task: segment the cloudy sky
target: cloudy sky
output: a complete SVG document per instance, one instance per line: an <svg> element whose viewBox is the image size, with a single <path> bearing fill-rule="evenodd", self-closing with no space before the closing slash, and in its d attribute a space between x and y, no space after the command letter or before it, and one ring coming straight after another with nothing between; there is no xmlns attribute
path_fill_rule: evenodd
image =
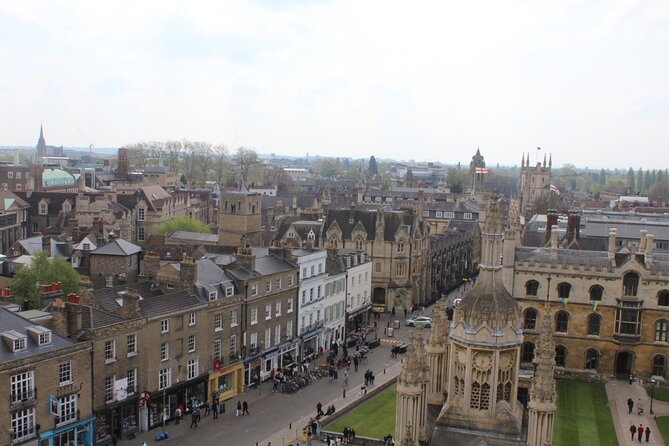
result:
<svg viewBox="0 0 669 446"><path fill-rule="evenodd" d="M115 147L144 140L189 139L249 147L264 153L327 155L466 162L479 146L488 164L518 164L523 152L530 152L534 160L537 145L553 155L554 163L596 167L669 167L669 1L564 0L560 1L374 1L360 0L146 1L57 1L3 0L0 4L0 145L34 145L42 121L48 144L87 147L85 135L96 147Z"/></svg>

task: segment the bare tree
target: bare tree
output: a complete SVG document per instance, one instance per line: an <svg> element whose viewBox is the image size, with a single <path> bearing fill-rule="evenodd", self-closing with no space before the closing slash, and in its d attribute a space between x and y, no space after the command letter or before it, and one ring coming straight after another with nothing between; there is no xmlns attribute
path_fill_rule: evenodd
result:
<svg viewBox="0 0 669 446"><path fill-rule="evenodd" d="M255 150L242 147L240 147L237 151L235 155L235 160L239 167L240 172L243 177L245 181L248 180L250 171L260 165L260 160Z"/></svg>
<svg viewBox="0 0 669 446"><path fill-rule="evenodd" d="M220 144L212 147L213 158L212 162L215 178L218 184L221 185L223 182L223 178L225 174L229 169L228 150L225 145Z"/></svg>

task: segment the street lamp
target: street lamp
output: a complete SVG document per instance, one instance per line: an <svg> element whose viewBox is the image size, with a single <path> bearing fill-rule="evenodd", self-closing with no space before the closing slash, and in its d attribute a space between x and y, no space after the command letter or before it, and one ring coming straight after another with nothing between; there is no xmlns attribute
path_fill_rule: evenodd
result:
<svg viewBox="0 0 669 446"><path fill-rule="evenodd" d="M654 414L653 407L654 389L657 383L655 379L650 379L651 389L651 397L650 410L650 414L652 415Z"/></svg>

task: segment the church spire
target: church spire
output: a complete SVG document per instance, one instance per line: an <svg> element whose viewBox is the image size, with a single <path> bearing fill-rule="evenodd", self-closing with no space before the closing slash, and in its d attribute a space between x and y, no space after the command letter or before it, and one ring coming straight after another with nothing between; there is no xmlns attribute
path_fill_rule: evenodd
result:
<svg viewBox="0 0 669 446"><path fill-rule="evenodd" d="M40 133L37 146L36 147L36 152L37 160L38 162L40 157L46 156L46 144L43 131L43 127L41 123L40 126Z"/></svg>
<svg viewBox="0 0 669 446"><path fill-rule="evenodd" d="M523 151L521 162L521 168L525 166L525 155Z"/></svg>

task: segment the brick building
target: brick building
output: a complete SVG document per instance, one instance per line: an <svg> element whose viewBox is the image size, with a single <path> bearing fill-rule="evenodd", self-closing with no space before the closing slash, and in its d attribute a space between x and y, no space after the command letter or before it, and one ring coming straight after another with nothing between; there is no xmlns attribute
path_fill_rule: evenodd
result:
<svg viewBox="0 0 669 446"><path fill-rule="evenodd" d="M0 386L7 397L4 410L0 411L0 444L8 445L36 444L37 440L43 445L66 444L75 443L85 445L93 445L92 389L91 385L92 375L89 343L74 342L42 326L37 325L5 308L0 308L0 335L2 339L0 346ZM54 306L64 309L64 303L59 300Z"/></svg>
<svg viewBox="0 0 669 446"><path fill-rule="evenodd" d="M142 248L122 239L114 239L107 244L90 252L90 278L93 284L94 288L113 287L120 284L125 284L136 283L138 279L139 267L139 256Z"/></svg>

